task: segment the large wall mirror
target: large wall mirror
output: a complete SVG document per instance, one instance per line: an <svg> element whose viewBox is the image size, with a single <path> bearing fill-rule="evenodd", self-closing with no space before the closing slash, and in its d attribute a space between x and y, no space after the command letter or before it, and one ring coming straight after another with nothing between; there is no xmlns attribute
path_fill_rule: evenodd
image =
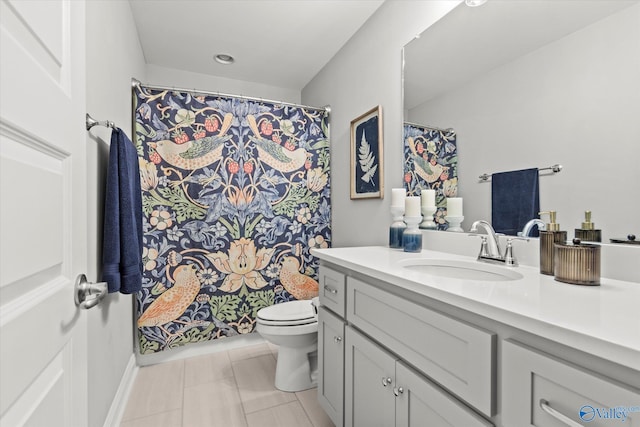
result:
<svg viewBox="0 0 640 427"><path fill-rule="evenodd" d="M514 1L490 0L480 7L468 7L463 2L404 47L404 121L445 129L453 127L457 136L458 164L458 196L464 199L464 230L476 219L491 220L491 179L484 181L478 177L485 174L562 164L562 172L541 171L539 179L540 209L557 211L559 225L572 237L575 228L580 228L586 210L591 211L595 227L602 230L603 242L633 234L640 236L640 1L594 0Z"/></svg>

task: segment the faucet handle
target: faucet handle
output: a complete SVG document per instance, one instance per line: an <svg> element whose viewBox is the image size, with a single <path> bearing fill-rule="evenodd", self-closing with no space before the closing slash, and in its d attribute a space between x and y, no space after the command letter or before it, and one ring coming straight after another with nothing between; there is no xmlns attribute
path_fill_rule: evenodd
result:
<svg viewBox="0 0 640 427"><path fill-rule="evenodd" d="M480 251L478 257L489 257L490 255L488 249L487 237L482 235L480 235L481 239L481 246Z"/></svg>
<svg viewBox="0 0 640 427"><path fill-rule="evenodd" d="M513 246L512 244L513 240L520 240L529 241L529 238L525 237L515 236L510 236L507 240L507 246L506 244L504 259L507 266L515 267L518 266L518 262L516 258L513 254Z"/></svg>

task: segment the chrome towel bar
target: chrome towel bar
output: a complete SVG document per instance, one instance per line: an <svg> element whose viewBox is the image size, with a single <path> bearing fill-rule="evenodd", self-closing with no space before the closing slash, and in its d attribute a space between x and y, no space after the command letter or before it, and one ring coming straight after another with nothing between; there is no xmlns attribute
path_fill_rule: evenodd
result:
<svg viewBox="0 0 640 427"><path fill-rule="evenodd" d="M560 164L556 164L549 167L541 168L539 168L539 171L551 170L553 173L557 173L561 171L563 167ZM491 178L491 174L484 174L479 176L479 180L482 181L487 181Z"/></svg>

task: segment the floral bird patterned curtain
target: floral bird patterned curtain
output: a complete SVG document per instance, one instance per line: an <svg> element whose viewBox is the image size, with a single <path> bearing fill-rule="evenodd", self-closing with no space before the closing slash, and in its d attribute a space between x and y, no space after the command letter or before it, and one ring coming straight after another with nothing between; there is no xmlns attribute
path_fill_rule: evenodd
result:
<svg viewBox="0 0 640 427"><path fill-rule="evenodd" d="M322 110L221 96L204 95L140 87L135 89L135 131L140 165L143 203L144 255L143 290L137 294L138 335L141 355L196 342L253 332L257 310L267 306L291 300L312 298L318 294L318 260L310 254L310 248L330 246L330 177L328 129L328 113Z"/></svg>
<svg viewBox="0 0 640 427"><path fill-rule="evenodd" d="M422 189L436 189L436 202L437 210L434 216L434 220L439 230L446 230L448 225L445 219L446 213L446 197L456 197L458 183L456 134L452 131L443 131L405 122L403 129L404 141L404 180L408 195L419 195Z"/></svg>

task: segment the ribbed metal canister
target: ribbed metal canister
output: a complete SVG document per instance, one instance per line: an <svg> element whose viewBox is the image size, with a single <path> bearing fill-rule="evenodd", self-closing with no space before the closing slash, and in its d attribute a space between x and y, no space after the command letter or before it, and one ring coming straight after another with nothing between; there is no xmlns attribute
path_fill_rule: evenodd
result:
<svg viewBox="0 0 640 427"><path fill-rule="evenodd" d="M566 283L582 285L590 285L595 286L600 285L601 265L601 248L599 245L579 244L573 245L556 243L555 246L554 272L555 280Z"/></svg>

